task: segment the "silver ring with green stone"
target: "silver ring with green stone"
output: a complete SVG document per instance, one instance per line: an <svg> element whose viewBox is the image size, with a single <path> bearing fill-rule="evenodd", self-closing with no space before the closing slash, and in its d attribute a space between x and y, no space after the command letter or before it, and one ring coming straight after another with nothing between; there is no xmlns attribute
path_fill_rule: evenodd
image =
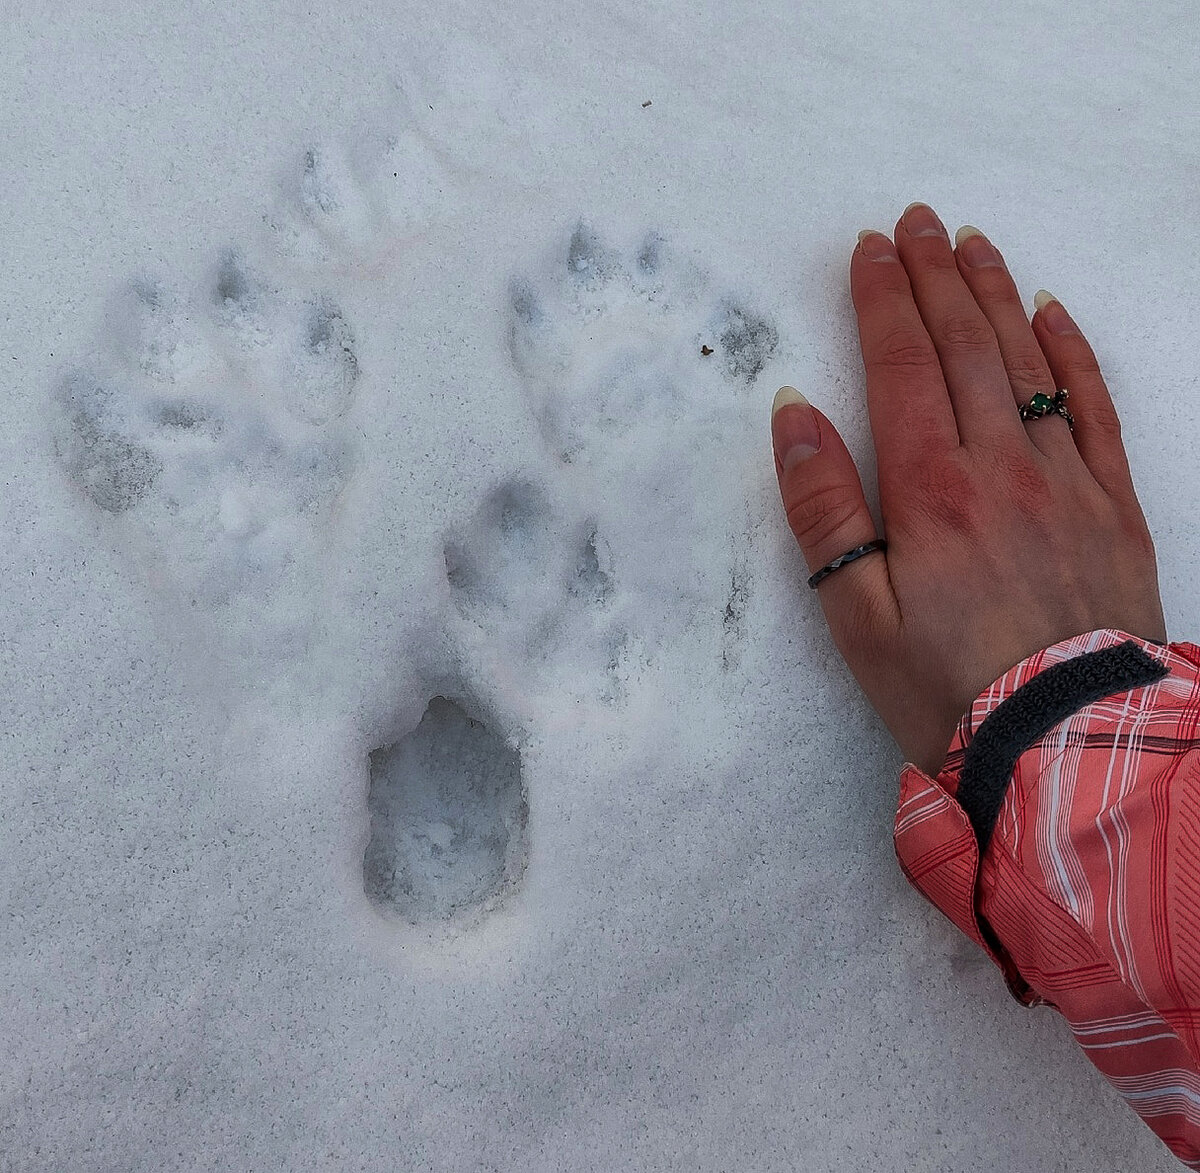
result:
<svg viewBox="0 0 1200 1173"><path fill-rule="evenodd" d="M1032 396L1029 403L1019 408L1020 417L1023 421L1038 418L1052 413L1061 415L1068 423L1070 429L1073 433L1073 416L1066 410L1065 402L1069 395L1069 391L1065 389L1058 389L1052 398L1042 393L1038 393Z"/></svg>

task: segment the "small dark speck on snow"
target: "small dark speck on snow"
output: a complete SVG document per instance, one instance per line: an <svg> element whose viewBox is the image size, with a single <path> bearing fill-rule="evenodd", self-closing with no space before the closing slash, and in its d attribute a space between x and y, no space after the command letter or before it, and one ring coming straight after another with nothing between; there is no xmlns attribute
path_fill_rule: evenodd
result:
<svg viewBox="0 0 1200 1173"><path fill-rule="evenodd" d="M651 100L647 100L642 103L642 108L648 107L652 104Z"/></svg>
<svg viewBox="0 0 1200 1173"><path fill-rule="evenodd" d="M706 345L702 345L701 352L702 355L707 356L711 355L713 353L713 349Z"/></svg>

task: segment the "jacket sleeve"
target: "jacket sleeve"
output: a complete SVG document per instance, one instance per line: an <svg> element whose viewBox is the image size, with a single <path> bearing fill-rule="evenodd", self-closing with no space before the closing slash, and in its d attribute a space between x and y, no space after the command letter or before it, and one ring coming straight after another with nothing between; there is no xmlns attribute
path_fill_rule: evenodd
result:
<svg viewBox="0 0 1200 1173"><path fill-rule="evenodd" d="M1068 638L1021 661L980 694L958 725L942 770L934 779L907 761L902 768L894 834L897 857L908 881L983 949L1000 969L1013 996L1025 1006L1049 1005L1062 1014L1089 1059L1183 1164L1200 1170L1200 649L1192 643L1159 644L1116 629L1100 629Z"/></svg>

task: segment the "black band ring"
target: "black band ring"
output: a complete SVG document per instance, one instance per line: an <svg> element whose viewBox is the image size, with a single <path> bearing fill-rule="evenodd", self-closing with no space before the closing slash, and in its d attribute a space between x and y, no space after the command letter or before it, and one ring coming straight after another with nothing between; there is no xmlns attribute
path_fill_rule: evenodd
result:
<svg viewBox="0 0 1200 1173"><path fill-rule="evenodd" d="M807 580L810 588L815 589L820 581L837 569L849 562L875 550L886 551L888 542L884 539L876 539L849 551L815 573Z"/></svg>

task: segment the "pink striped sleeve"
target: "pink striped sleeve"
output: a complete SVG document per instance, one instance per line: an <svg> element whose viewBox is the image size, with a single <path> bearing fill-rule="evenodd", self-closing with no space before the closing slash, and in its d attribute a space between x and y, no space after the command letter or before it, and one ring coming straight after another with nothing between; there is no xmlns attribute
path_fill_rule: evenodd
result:
<svg viewBox="0 0 1200 1173"><path fill-rule="evenodd" d="M1182 1163L1200 1170L1200 698L1200 648L1191 643L1156 644L1116 629L1101 629L1061 641L1014 666L979 696L958 726L943 769L935 780L907 762L902 769L894 835L897 857L908 880L982 948L1000 969L1014 997L1026 1006L1049 1005L1063 1014L1085 1054ZM966 753L984 722L1008 698L1048 669L1130 641L1168 671L1158 680L1089 702L1041 735L1018 755L988 838L982 839L958 798Z"/></svg>

